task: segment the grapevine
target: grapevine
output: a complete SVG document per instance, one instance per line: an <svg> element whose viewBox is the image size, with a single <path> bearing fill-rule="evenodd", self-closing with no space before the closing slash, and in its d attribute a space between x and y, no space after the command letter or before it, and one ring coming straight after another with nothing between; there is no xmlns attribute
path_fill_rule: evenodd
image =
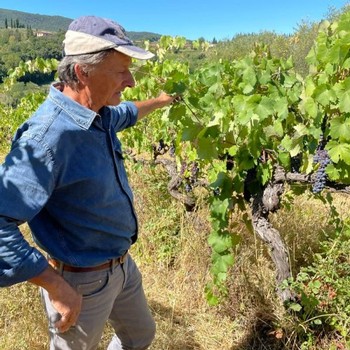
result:
<svg viewBox="0 0 350 350"><path fill-rule="evenodd" d="M140 77L138 85L154 86L169 93L182 95L180 100L147 123L148 130L152 130L152 138L157 134L176 149L175 158L183 183L184 193L194 190L191 175L186 176L185 164L200 164L201 177L206 178L208 186L208 202L211 212L212 231L208 238L212 251L212 269L213 280L206 290L209 301L215 303L219 294L226 294L224 286L228 271L234 262L233 251L240 241L236 234L229 229L234 210L251 210L253 227L258 234L266 235L261 228L271 226L268 221L268 213L279 209L279 197L283 192L285 183L293 181L309 185L303 188L318 193L324 188L326 177L334 183L345 186L349 183L350 163L350 136L348 132L350 125L350 107L347 103L346 93L350 78L338 72L349 70L344 66L346 57L338 57L332 52L344 44L344 53L348 51L338 28L350 28L350 15L344 15L340 27L328 25L321 27L319 38L307 58L310 65L310 73L305 79L295 73L292 59L277 59L272 57L268 47L258 44L250 55L238 61L220 61L204 65L191 73L186 63L163 61L147 62L144 72L148 71L147 77ZM282 249L277 257L273 252L278 250L270 245L272 257L276 264L278 285L289 276L287 249ZM319 147L319 134L326 135L327 144ZM124 135L126 142L137 139L131 132ZM141 96L130 90L126 97L136 99ZM326 67L331 58L335 68L331 71ZM283 246L283 242L275 236L271 240Z"/></svg>
<svg viewBox="0 0 350 350"><path fill-rule="evenodd" d="M180 96L174 104L156 112L149 118L140 121L137 126L124 131L121 137L126 147L143 152L150 152L150 157L155 164L165 166L171 178L167 187L173 196L184 202L187 209L193 210L195 203L193 197L187 195L200 183L206 188L212 228L208 238L212 253L211 266L212 282L208 284L206 291L209 302L214 304L226 293L225 284L228 273L234 262L234 253L240 241L238 234L232 230L233 213L237 210L251 213L248 223L269 246L272 258L276 265L276 281L279 286L289 275L287 247L269 222L269 213L279 209L279 197L283 194L285 183L294 181L305 184L304 189L320 194L327 180L340 186L350 185L350 109L349 96L350 78L347 73L350 66L348 40L343 39L350 37L350 13L341 16L338 23L322 25L316 42L307 58L310 68L310 74L304 78L296 74L292 59L279 59L272 57L268 47L260 43L246 58L230 61L220 60L202 65L191 72L187 63L168 60L166 56L167 51L180 51L184 44L183 39L166 37L159 41L156 60L135 63L134 75L137 82L135 87L124 92L124 100L136 100L148 98L164 91L173 95ZM8 84L21 75L25 69L32 69L30 64L12 72ZM328 142L319 147L319 137L322 133ZM288 293L280 293L282 299L289 298Z"/></svg>

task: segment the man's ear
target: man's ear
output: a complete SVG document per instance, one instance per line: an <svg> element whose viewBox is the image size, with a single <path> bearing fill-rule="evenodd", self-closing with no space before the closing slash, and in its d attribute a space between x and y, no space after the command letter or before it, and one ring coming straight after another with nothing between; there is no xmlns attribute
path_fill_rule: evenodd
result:
<svg viewBox="0 0 350 350"><path fill-rule="evenodd" d="M76 75L78 79L81 83L85 83L88 76L88 72L84 71L80 65L79 64L75 64L74 69Z"/></svg>

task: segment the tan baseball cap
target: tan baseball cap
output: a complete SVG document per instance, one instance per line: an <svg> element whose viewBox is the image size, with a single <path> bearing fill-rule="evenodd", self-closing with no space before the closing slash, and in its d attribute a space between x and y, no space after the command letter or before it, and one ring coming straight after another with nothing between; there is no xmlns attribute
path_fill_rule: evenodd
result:
<svg viewBox="0 0 350 350"><path fill-rule="evenodd" d="M126 33L123 27L117 23L109 19L93 16L83 16L74 20L69 26L63 42L64 46L64 55L77 55L93 53L110 49L113 49L126 55L134 58L143 60L153 58L154 54L135 45L126 35Z"/></svg>

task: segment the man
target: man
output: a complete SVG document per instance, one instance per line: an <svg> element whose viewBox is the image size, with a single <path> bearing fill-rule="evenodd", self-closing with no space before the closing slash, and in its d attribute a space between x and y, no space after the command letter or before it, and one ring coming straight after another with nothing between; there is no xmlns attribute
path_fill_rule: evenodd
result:
<svg viewBox="0 0 350 350"><path fill-rule="evenodd" d="M159 97L145 101L121 103L121 93L125 88L134 86L134 81L129 69L133 59L149 59L154 55L136 46L126 37L123 27L109 20L88 15L72 22L66 34L64 42L64 56L58 68L60 83L52 85L47 99L32 117L20 127L15 136L11 150L0 169L0 286L6 286L25 281L40 285L49 321L50 339L50 349L90 350L97 348L105 324L108 319L117 333L109 345L108 350L119 349L119 339L123 349L147 349L155 336L155 324L147 305L142 286L141 275L128 252L130 246L137 239L137 220L133 205L133 199L124 167L120 141L116 136L117 132L134 125L136 121L158 108L168 105L175 99L163 92ZM24 239L18 226L27 221L40 251L31 246Z"/></svg>

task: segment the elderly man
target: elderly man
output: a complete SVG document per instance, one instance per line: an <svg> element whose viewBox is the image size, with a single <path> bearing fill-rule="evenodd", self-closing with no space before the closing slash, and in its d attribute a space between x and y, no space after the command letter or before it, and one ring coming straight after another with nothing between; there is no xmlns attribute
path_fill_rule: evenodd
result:
<svg viewBox="0 0 350 350"><path fill-rule="evenodd" d="M149 59L154 55L134 45L120 25L110 20L91 16L77 18L71 23L64 39L64 56L58 68L60 82L52 85L47 99L38 109L35 114L20 127L14 138L12 147L0 169L0 286L6 286L25 281L40 286L49 321L50 339L50 349L71 350L91 350L97 348L106 322L110 322L116 333L107 349L147 349L152 342L155 332L155 323L149 310L142 286L141 275L128 251L137 238L137 220L133 204L133 198L124 167L121 145L115 133L135 124L142 117L173 102L173 97L163 93L156 98L137 102L121 102L121 94L125 88L134 86L134 81L129 69L133 59ZM28 223L40 251L28 244L18 228L24 222Z"/></svg>

